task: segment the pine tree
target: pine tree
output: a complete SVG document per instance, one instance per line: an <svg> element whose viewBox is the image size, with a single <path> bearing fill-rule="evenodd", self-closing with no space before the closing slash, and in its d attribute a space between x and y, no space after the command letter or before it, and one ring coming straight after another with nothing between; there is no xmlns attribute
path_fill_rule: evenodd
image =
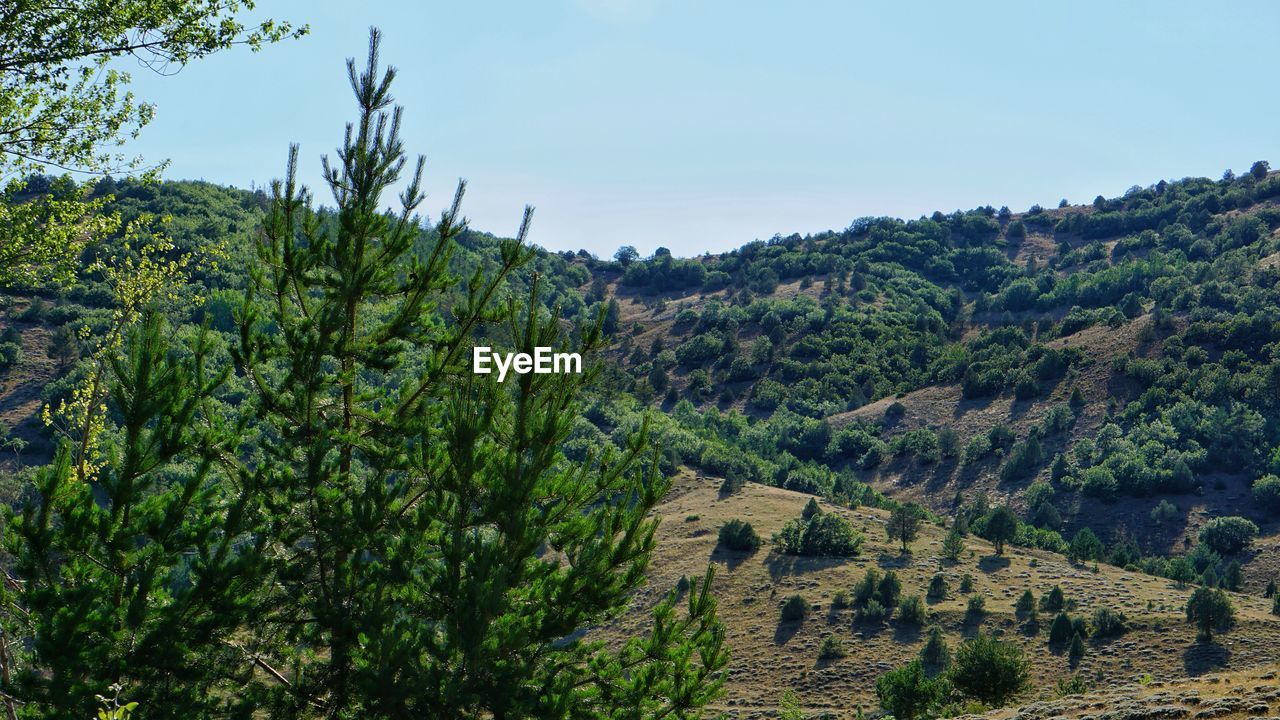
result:
<svg viewBox="0 0 1280 720"><path fill-rule="evenodd" d="M957 528L953 526L946 536L942 547L944 556L948 560L952 562L958 561L965 548L964 538Z"/></svg>
<svg viewBox="0 0 1280 720"><path fill-rule="evenodd" d="M1081 661L1085 654L1086 648L1081 636L1078 632L1073 634L1068 649L1068 656L1070 664L1074 667Z"/></svg>
<svg viewBox="0 0 1280 720"><path fill-rule="evenodd" d="M902 552L906 553L909 549L909 543L915 540L918 535L923 513L922 508L914 503L903 503L893 509L887 523L887 533L890 540L900 540Z"/></svg>
<svg viewBox="0 0 1280 720"><path fill-rule="evenodd" d="M692 712L718 693L727 659L708 576L689 587L686 612L677 611L674 593L655 609L653 633L613 649L578 638L578 631L616 616L643 579L657 527L646 516L668 487L641 431L618 457L606 453L570 464L558 450L576 421L578 392L597 375L594 367L581 374L471 375L465 357L479 327L505 321L490 337L508 337L517 353L547 346L566 351L556 312L539 311L536 275L524 306L494 302L530 254L524 243L531 212L528 208L516 240L504 242L487 273L478 270L462 287L448 271L449 259L465 223L460 214L463 183L424 243L417 217L423 159L407 179L396 212L383 211L382 195L400 181L406 162L399 134L401 111L391 105L392 70L378 70L378 32L373 32L366 69L347 64L359 111L334 164L324 162L324 176L337 206L330 214L313 211L309 193L296 185L297 149L291 147L286 180L276 183L242 317L237 363L258 393L258 419L267 438L261 462L243 467L244 478L261 478L269 517L258 532L272 542L273 579L252 631L262 642L260 657L279 677L257 680L269 704L288 717L559 717ZM589 359L600 343L601 317L573 349ZM448 297L452 319L444 323L436 308Z"/></svg>
<svg viewBox="0 0 1280 720"><path fill-rule="evenodd" d="M97 696L119 683L123 697L146 706L147 718L207 717L213 709L233 705L237 699L218 692L241 684L252 669L236 633L254 610L251 601L263 570L262 539L248 539L255 512L252 489L233 486L220 472L220 456L236 448L243 428L225 423L209 408L227 374L207 370L213 342L204 332L182 346L171 342L172 329L154 312L128 332L119 354L112 352L99 380L119 426L99 432L101 445L92 458L81 455L79 442L62 442L53 463L37 472L34 497L6 525L6 545L15 558L14 572L21 580L10 599L19 609L11 634L32 637L32 653L8 690L24 704L29 717L93 717L98 706Z"/></svg>

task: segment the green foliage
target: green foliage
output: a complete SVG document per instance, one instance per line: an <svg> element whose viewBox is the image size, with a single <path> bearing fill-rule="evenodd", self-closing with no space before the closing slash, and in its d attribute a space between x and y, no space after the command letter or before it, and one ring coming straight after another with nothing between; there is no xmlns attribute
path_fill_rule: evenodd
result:
<svg viewBox="0 0 1280 720"><path fill-rule="evenodd" d="M940 600L946 598L949 591L946 577L941 573L937 573L932 576L926 592L928 598L932 600Z"/></svg>
<svg viewBox="0 0 1280 720"><path fill-rule="evenodd" d="M228 374L207 368L213 342L206 333L174 345L172 329L154 312L127 336L124 357L111 365L107 382L119 428L104 451L111 459L96 477L75 461L71 444L61 445L54 463L41 469L35 478L36 493L6 525L6 546L15 558L14 573L25 581L14 598L26 614L35 643L28 663L15 679L14 696L52 717L91 716L100 705L96 694L116 682L126 696L146 707L149 717L184 718L219 708L218 689L238 672L242 659L223 650L255 613L256 590L265 570L262 542L237 542L253 528L252 497L237 492L215 460L240 442L239 430L211 413L212 401ZM113 569L130 567L130 583Z"/></svg>
<svg viewBox="0 0 1280 720"><path fill-rule="evenodd" d="M1179 516L1179 508L1167 499L1161 499L1159 503L1151 511L1150 516L1153 522L1160 524L1174 520Z"/></svg>
<svg viewBox="0 0 1280 720"><path fill-rule="evenodd" d="M962 695L974 698L992 707L1001 707L1029 685L1028 665L1020 646L1014 643L1001 641L991 636L980 633L974 637L964 642L956 651L949 674L951 683Z"/></svg>
<svg viewBox="0 0 1280 720"><path fill-rule="evenodd" d="M1013 540L1017 535L1019 524L1017 517L1009 507L1003 505L993 509L985 519L982 531L978 534L993 543L997 555L1003 554L1005 543Z"/></svg>
<svg viewBox="0 0 1280 720"><path fill-rule="evenodd" d="M0 171L30 169L45 164L107 173L124 161L106 149L119 144L150 121L155 109L127 92L129 75L114 68L113 59L133 57L147 66L180 65L240 43L255 47L306 31L266 19L247 29L242 18L253 6L241 1L186 0L158 5L140 0L115 3L107 12L90 0L78 0L37 10L33 7L9 13L0 29L0 39L15 50L6 53L1 95L11 99L0 111L0 130L5 138Z"/></svg>
<svg viewBox="0 0 1280 720"><path fill-rule="evenodd" d="M730 550L736 551L753 552L759 548L761 540L749 522L736 518L730 520L720 528L718 538L719 544Z"/></svg>
<svg viewBox="0 0 1280 720"><path fill-rule="evenodd" d="M1200 587L1193 592L1186 606L1186 620L1196 626L1198 639L1206 642L1211 641L1215 630L1221 631L1230 627L1234 620L1234 609L1226 593L1217 588Z"/></svg>
<svg viewBox="0 0 1280 720"><path fill-rule="evenodd" d="M1073 560L1078 562L1085 561L1097 561L1103 559L1105 548L1102 542L1090 528L1084 526L1073 536L1070 546L1070 555Z"/></svg>
<svg viewBox="0 0 1280 720"><path fill-rule="evenodd" d="M1048 612L1058 612L1066 606L1066 601L1065 594L1060 585L1055 584L1040 600L1040 610Z"/></svg>
<svg viewBox="0 0 1280 720"><path fill-rule="evenodd" d="M925 622L927 613L924 604L919 595L912 594L903 598L898 607L898 620L907 625L920 626Z"/></svg>
<svg viewBox="0 0 1280 720"><path fill-rule="evenodd" d="M903 720L912 720L928 716L943 699L947 691L947 683L944 677L930 677L926 674L923 664L920 660L915 660L902 667L884 673L876 682L876 694L882 708L894 717Z"/></svg>
<svg viewBox="0 0 1280 720"><path fill-rule="evenodd" d="M1064 612L1060 612L1051 623L1048 641L1051 646L1060 646L1068 642L1074 633L1074 628L1071 618Z"/></svg>
<svg viewBox="0 0 1280 720"><path fill-rule="evenodd" d="M1123 613L1106 607L1099 607L1094 610L1091 621L1094 637L1103 638L1112 637L1123 633L1128 629L1127 619Z"/></svg>
<svg viewBox="0 0 1280 720"><path fill-rule="evenodd" d="M973 594L968 597L966 605L966 614L970 616L980 616L986 613L985 596L978 594Z"/></svg>
<svg viewBox="0 0 1280 720"><path fill-rule="evenodd" d="M1212 518L1200 529L1199 540L1210 548L1217 552L1230 554L1238 552L1247 546L1259 533L1258 527L1246 518L1235 516Z"/></svg>
<svg viewBox="0 0 1280 720"><path fill-rule="evenodd" d="M1256 502L1272 514L1280 513L1280 476L1269 474L1258 479L1253 486L1253 494Z"/></svg>
<svg viewBox="0 0 1280 720"><path fill-rule="evenodd" d="M914 503L903 503L895 507L891 512L886 527L888 537L891 541L900 540L903 553L908 551L910 543L916 539L924 514L924 509Z"/></svg>
<svg viewBox="0 0 1280 720"><path fill-rule="evenodd" d="M794 622L803 620L807 616L809 609L809 605L801 595L793 594L786 599L781 608L780 618L781 622Z"/></svg>
<svg viewBox="0 0 1280 720"><path fill-rule="evenodd" d="M1030 589L1026 589L1019 597L1015 604L1015 614L1020 620L1028 617L1035 613L1036 609L1036 600L1034 595Z"/></svg>
<svg viewBox="0 0 1280 720"><path fill-rule="evenodd" d="M944 539L942 548L944 557L949 561L954 562L958 561L965 549L964 537L954 525L953 525Z"/></svg>
<svg viewBox="0 0 1280 720"><path fill-rule="evenodd" d="M819 645L818 660L829 661L845 657L847 652L841 639L834 635L827 635Z"/></svg>
<svg viewBox="0 0 1280 720"><path fill-rule="evenodd" d="M857 555L864 539L861 533L855 530L849 521L837 513L821 513L812 516L807 520L796 518L788 521L779 532L773 536L773 543L778 552L785 554L811 556L849 557Z"/></svg>
<svg viewBox="0 0 1280 720"><path fill-rule="evenodd" d="M959 586L959 593L966 594L973 592L975 583L973 576L967 573L962 576Z"/></svg>
<svg viewBox="0 0 1280 720"><path fill-rule="evenodd" d="M950 660L950 651L943 635L941 627L933 624L928 630L926 642L920 653L921 660L928 668L945 668Z"/></svg>
<svg viewBox="0 0 1280 720"><path fill-rule="evenodd" d="M1068 656L1070 664L1074 667L1079 664L1086 652L1086 648L1083 639L1079 633L1074 633L1068 647Z"/></svg>

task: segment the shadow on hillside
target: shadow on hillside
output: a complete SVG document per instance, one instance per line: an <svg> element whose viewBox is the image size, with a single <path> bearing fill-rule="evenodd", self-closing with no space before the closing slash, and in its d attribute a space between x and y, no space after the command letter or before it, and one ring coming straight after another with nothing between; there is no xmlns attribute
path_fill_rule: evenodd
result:
<svg viewBox="0 0 1280 720"><path fill-rule="evenodd" d="M895 626L893 636L895 641L901 643L914 643L918 641L921 635L921 630L920 626L912 624L900 623Z"/></svg>
<svg viewBox="0 0 1280 720"><path fill-rule="evenodd" d="M948 485L960 466L958 458L949 458L940 461L934 465L932 470L929 474L925 484L926 489L935 491Z"/></svg>
<svg viewBox="0 0 1280 720"><path fill-rule="evenodd" d="M1222 669L1230 663L1231 651L1219 643L1212 642L1197 642L1186 649L1183 654L1183 661L1184 669L1187 675L1193 677Z"/></svg>
<svg viewBox="0 0 1280 720"><path fill-rule="evenodd" d="M819 571L838 566L848 561L844 558L816 557L786 555L771 551L765 563L771 578L775 582L784 577Z"/></svg>
<svg viewBox="0 0 1280 720"><path fill-rule="evenodd" d="M723 563L728 571L732 572L755 553L748 551L741 551L727 550L718 546L711 551L709 558L710 562L718 562Z"/></svg>
<svg viewBox="0 0 1280 720"><path fill-rule="evenodd" d="M903 569L911 566L913 558L911 552L894 554L884 553L879 554L877 558L877 565L884 569Z"/></svg>
<svg viewBox="0 0 1280 720"><path fill-rule="evenodd" d="M960 630L961 635L966 639L976 637L982 628L987 617L986 612L966 612L963 618Z"/></svg>
<svg viewBox="0 0 1280 720"><path fill-rule="evenodd" d="M990 406L997 398L999 394L994 394L989 396L977 398L962 398L956 405L953 415L953 417L958 419L970 412L983 410Z"/></svg>
<svg viewBox="0 0 1280 720"><path fill-rule="evenodd" d="M783 645L798 633L803 624L803 620L794 621L780 622L776 628L773 640L776 645Z"/></svg>
<svg viewBox="0 0 1280 720"><path fill-rule="evenodd" d="M1011 561L1005 556L989 555L981 558L976 566L985 573L992 573L1009 567Z"/></svg>

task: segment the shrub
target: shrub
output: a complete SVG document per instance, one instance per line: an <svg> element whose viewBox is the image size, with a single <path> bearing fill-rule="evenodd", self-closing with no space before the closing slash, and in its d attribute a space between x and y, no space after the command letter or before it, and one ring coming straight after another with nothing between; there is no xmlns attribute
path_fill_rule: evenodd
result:
<svg viewBox="0 0 1280 720"><path fill-rule="evenodd" d="M1031 590L1027 588L1019 597L1015 604L1015 616L1021 619L1029 616L1035 612L1036 608L1036 602L1035 597Z"/></svg>
<svg viewBox="0 0 1280 720"><path fill-rule="evenodd" d="M730 550L752 552L757 550L761 542L760 538L749 522L738 519L732 519L720 528L718 540L721 545Z"/></svg>
<svg viewBox="0 0 1280 720"><path fill-rule="evenodd" d="M1256 501L1270 513L1280 513L1280 476L1269 474L1258 479L1253 486L1253 494Z"/></svg>
<svg viewBox="0 0 1280 720"><path fill-rule="evenodd" d="M1059 585L1055 585L1040 599L1040 610L1048 612L1057 612L1062 610L1065 606L1065 595L1062 589Z"/></svg>
<svg viewBox="0 0 1280 720"><path fill-rule="evenodd" d="M782 622L793 622L803 620L806 616L809 610L809 606L802 596L796 594L789 596L782 606L780 618Z"/></svg>
<svg viewBox="0 0 1280 720"><path fill-rule="evenodd" d="M1076 562L1090 560L1095 561L1102 559L1105 552L1105 548L1102 542L1090 528L1084 527L1079 530L1072 539L1070 546L1070 558Z"/></svg>
<svg viewBox="0 0 1280 720"><path fill-rule="evenodd" d="M953 562L958 561L965 548L965 543L963 537L958 528L953 526L944 540L942 548L944 557Z"/></svg>
<svg viewBox="0 0 1280 720"><path fill-rule="evenodd" d="M935 600L946 599L949 590L945 576L941 573L937 573L931 579L927 591L927 598Z"/></svg>
<svg viewBox="0 0 1280 720"><path fill-rule="evenodd" d="M1257 525L1245 518L1237 516L1228 516L1215 518L1206 523L1199 533L1199 539L1212 549L1220 553L1237 553L1250 543L1258 536L1259 532Z"/></svg>
<svg viewBox="0 0 1280 720"><path fill-rule="evenodd" d="M844 609L849 607L851 603L849 592L842 590L836 592L833 597L831 603L833 609Z"/></svg>
<svg viewBox="0 0 1280 720"><path fill-rule="evenodd" d="M922 625L926 618L926 611L920 596L912 594L903 599L898 609L898 617L899 621L905 624L917 626Z"/></svg>
<svg viewBox="0 0 1280 720"><path fill-rule="evenodd" d="M991 707L1000 707L1028 685L1028 667L1021 648L1015 644L1002 641L980 633L975 637L964 642L956 652L949 675L951 682L962 695L976 699Z"/></svg>
<svg viewBox="0 0 1280 720"><path fill-rule="evenodd" d="M1230 626L1234 620L1234 609L1226 593L1217 588L1200 587L1194 591L1186 606L1186 620L1195 624L1197 628L1197 639L1211 642L1213 630L1224 630Z"/></svg>
<svg viewBox="0 0 1280 720"><path fill-rule="evenodd" d="M945 641L941 627L934 625L929 628L926 643L920 654L921 659L928 667L945 667L950 661L950 651Z"/></svg>
<svg viewBox="0 0 1280 720"><path fill-rule="evenodd" d="M1106 607L1095 608L1092 618L1093 636L1099 638L1112 637L1124 633L1127 629L1127 619L1123 613Z"/></svg>
<svg viewBox="0 0 1280 720"><path fill-rule="evenodd" d="M966 573L962 578L959 587L960 593L965 594L973 592L974 588L974 579L971 574Z"/></svg>
<svg viewBox="0 0 1280 720"><path fill-rule="evenodd" d="M967 603L966 612L969 615L981 615L985 613L985 596L978 594L974 594L969 596Z"/></svg>
<svg viewBox="0 0 1280 720"><path fill-rule="evenodd" d="M1060 612L1051 623L1048 642L1052 646L1060 646L1069 641L1070 638L1074 631L1071 618L1064 612Z"/></svg>
<svg viewBox="0 0 1280 720"><path fill-rule="evenodd" d="M881 623L888 619L893 610L884 606L877 599L871 599L857 611L857 618L860 622L871 623Z"/></svg>
<svg viewBox="0 0 1280 720"><path fill-rule="evenodd" d="M941 702L946 693L946 680L940 677L931 679L926 673L921 661L915 660L902 667L884 673L876 682L876 694L881 706L887 713L900 720L913 720L931 715L933 708Z"/></svg>
<svg viewBox="0 0 1280 720"><path fill-rule="evenodd" d="M892 608L897 606L899 602L901 594L901 583L895 571L889 570L881 579L877 586L876 597L884 606Z"/></svg>
<svg viewBox="0 0 1280 720"><path fill-rule="evenodd" d="M1086 651L1086 648L1080 634L1074 633L1068 648L1068 655L1071 666L1077 665L1083 657Z"/></svg>
<svg viewBox="0 0 1280 720"><path fill-rule="evenodd" d="M834 635L829 635L823 639L819 647L818 660L832 660L842 658L847 654L841 639Z"/></svg>
<svg viewBox="0 0 1280 720"><path fill-rule="evenodd" d="M811 556L850 557L858 554L864 538L847 519L835 513L821 513L806 520L798 518L788 521L773 538L773 542L778 551L785 554Z"/></svg>
<svg viewBox="0 0 1280 720"><path fill-rule="evenodd" d="M1160 524L1173 520L1178 516L1179 512L1178 507L1166 499L1162 499L1151 512L1150 516L1153 522Z"/></svg>

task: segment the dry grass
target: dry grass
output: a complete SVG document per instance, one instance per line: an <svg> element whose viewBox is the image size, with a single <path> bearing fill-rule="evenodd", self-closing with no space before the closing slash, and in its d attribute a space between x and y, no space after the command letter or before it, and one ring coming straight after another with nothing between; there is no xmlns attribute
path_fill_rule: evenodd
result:
<svg viewBox="0 0 1280 720"><path fill-rule="evenodd" d="M716 531L732 517L748 520L765 539L798 513L810 496L753 484L726 499L718 495L719 480L684 475L656 512L662 519L650 582L618 625L633 631L644 624L647 612L683 575L700 576L708 562L718 565L715 589L733 657L727 694L717 707L738 717L767 717L786 688L793 688L811 711L829 710L844 718L874 706L874 682L881 673L914 657L924 644L923 634L891 623L875 628L855 623L850 610L833 611L831 601L836 592L850 589L869 567L898 570L906 594L922 594L931 576L939 570L948 576L952 597L929 605L930 621L941 624L952 647L979 630L999 633L1024 645L1032 663L1035 689L1026 695L1028 701L1052 697L1056 681L1073 673L1064 654L1048 651L1046 617L1038 635L1026 634L1012 613L1015 600L1027 587L1038 595L1059 583L1082 616L1104 606L1125 612L1134 628L1121 637L1089 644L1089 651L1077 671L1098 688L1134 683L1147 676L1166 681L1220 670L1248 668L1276 662L1275 648L1280 640L1280 621L1269 614L1270 603L1259 597L1235 596L1238 626L1213 645L1198 644L1182 613L1189 592L1165 580L1101 565L1098 571L1070 565L1061 555L1013 548L998 559L987 542L970 537L968 554L954 567L941 560L942 528L926 526L911 555L903 557L885 535L883 510L866 508L844 512L868 537L861 557L845 560L781 557L764 548L752 555L716 551ZM963 574L974 576L976 591L986 597L987 615L978 622L965 618L966 598L955 591ZM817 607L802 624L779 625L780 602L797 592ZM829 633L842 637L849 656L830 662L818 662L818 645Z"/></svg>

